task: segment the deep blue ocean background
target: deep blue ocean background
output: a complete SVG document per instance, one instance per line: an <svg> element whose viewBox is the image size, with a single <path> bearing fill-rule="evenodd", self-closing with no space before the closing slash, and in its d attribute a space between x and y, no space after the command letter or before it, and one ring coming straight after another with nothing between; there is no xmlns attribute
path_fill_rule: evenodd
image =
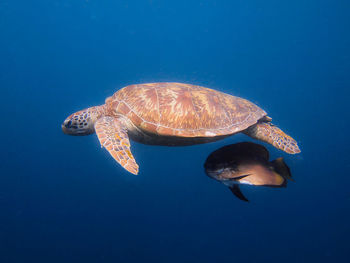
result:
<svg viewBox="0 0 350 263"><path fill-rule="evenodd" d="M146 1L48 0L35 1L0 0L0 87L1 91L0 234L0 262L305 262L349 262L350 228L349 118L350 80L350 1L305 0L285 1L272 0L172 1L150 0ZM249 99L267 111L275 123L298 141L302 151L299 155L289 155L263 143L269 149L272 159L282 156L291 168L295 182L290 182L286 188L241 187L250 202L246 203L239 200L223 185L206 176L203 167L206 157L221 146L253 139L240 134L215 143L196 146L172 148L142 145L132 142L132 150L140 166L139 176L133 176L120 167L99 144L96 135L80 137L68 136L62 133L60 125L69 114L90 106L103 104L105 99L119 89L131 83L174 81L200 85Z"/></svg>

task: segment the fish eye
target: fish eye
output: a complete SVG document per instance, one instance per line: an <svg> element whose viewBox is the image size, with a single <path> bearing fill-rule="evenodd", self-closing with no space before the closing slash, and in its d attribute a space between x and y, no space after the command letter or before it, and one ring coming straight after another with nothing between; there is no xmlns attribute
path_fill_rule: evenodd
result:
<svg viewBox="0 0 350 263"><path fill-rule="evenodd" d="M219 174L223 172L224 171L224 167L217 167L215 171L215 172Z"/></svg>

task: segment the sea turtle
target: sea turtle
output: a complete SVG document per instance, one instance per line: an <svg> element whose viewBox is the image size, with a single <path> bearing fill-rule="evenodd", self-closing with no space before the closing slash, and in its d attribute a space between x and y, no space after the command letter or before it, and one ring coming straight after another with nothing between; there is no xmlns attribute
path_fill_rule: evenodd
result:
<svg viewBox="0 0 350 263"><path fill-rule="evenodd" d="M191 145L216 141L237 133L242 132L251 137L271 144L277 148L291 154L300 153L297 142L271 123L271 118L267 116L266 112L247 100L220 92L215 90L194 85L179 83L166 83L154 83L131 85L125 87L116 92L113 96L107 98L104 105L96 106L79 111L71 115L63 122L62 127L64 133L72 135L86 135L96 132L102 147L106 148L116 161L128 171L134 174L138 174L138 166L130 150L129 136L132 140L145 144L175 146Z"/></svg>

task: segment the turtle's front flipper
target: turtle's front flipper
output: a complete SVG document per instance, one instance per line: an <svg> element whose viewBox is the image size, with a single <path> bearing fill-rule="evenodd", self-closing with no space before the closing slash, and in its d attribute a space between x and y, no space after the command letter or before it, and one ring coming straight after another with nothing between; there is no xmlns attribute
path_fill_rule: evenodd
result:
<svg viewBox="0 0 350 263"><path fill-rule="evenodd" d="M282 130L268 122L261 122L263 123L258 123L250 127L243 132L253 138L272 144L273 146L290 154L300 153L300 150L298 146L296 141L291 137L283 132Z"/></svg>
<svg viewBox="0 0 350 263"><path fill-rule="evenodd" d="M101 118L96 121L95 126L95 130L102 147L105 147L117 162L123 166L126 170L134 174L138 174L138 166L130 150L130 144L126 128L121 120L117 118L107 116Z"/></svg>

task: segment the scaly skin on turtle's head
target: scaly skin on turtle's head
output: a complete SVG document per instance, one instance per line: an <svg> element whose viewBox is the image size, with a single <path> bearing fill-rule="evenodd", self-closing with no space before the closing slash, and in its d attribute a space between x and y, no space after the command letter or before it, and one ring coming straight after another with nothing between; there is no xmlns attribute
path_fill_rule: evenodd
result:
<svg viewBox="0 0 350 263"><path fill-rule="evenodd" d="M94 123L95 125L96 120L104 114L104 105L100 106L97 106L85 109L77 112L73 114L66 118L62 125L62 129L65 134L81 136L79 135L87 135L91 134L95 132Z"/></svg>

